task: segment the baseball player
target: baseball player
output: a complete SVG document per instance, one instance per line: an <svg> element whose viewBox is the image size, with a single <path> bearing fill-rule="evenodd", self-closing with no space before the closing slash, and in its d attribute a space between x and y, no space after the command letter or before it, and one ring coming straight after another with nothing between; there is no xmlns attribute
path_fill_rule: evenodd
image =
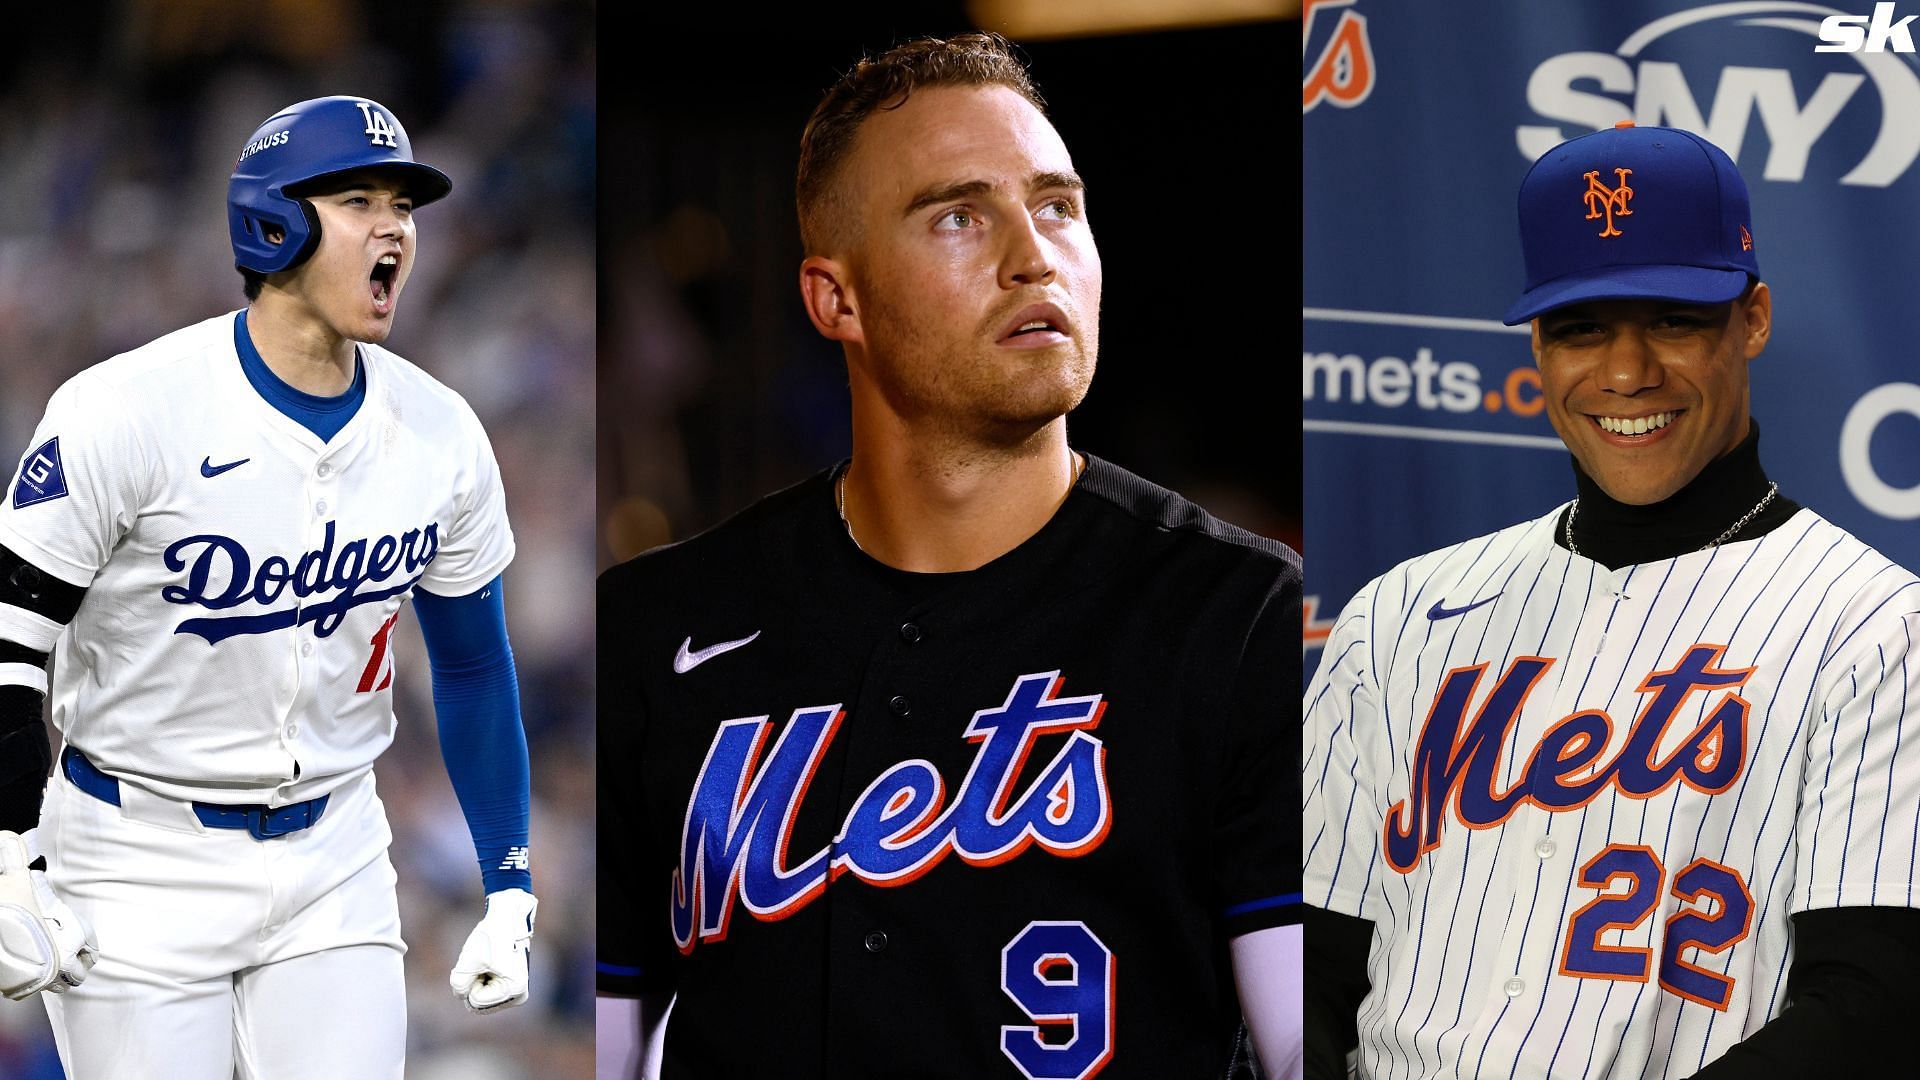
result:
<svg viewBox="0 0 1920 1080"><path fill-rule="evenodd" d="M1920 826L1920 716L1920 579L1782 493L1760 467L1758 427L1749 415L1749 366L1769 342L1772 310L1741 176L1724 152L1687 131L1627 124L1562 143L1532 166L1518 197L1527 286L1505 321L1529 321L1548 415L1573 456L1577 498L1539 518L1408 561L1366 585L1340 616L1306 695L1304 770L1310 1076L1344 1076L1351 1048L1361 1077L1705 1078L1913 1074L1894 1021L1909 1011L1920 930L1913 871Z"/></svg>
<svg viewBox="0 0 1920 1080"><path fill-rule="evenodd" d="M1022 66L998 37L972 35L907 44L861 63L820 102L801 142L802 299L817 330L845 347L853 406L853 456L701 536L609 570L600 583L601 770L626 780L601 785L600 992L637 999L601 1031L654 1019L668 996L662 1076L1152 1078L1248 1075L1252 1041L1276 1072L1297 1052L1297 1022L1276 1002L1297 979L1298 881L1285 695L1298 684L1300 562L1290 549L1219 522L1179 496L1068 446L1064 418L1086 393L1097 351L1101 270L1080 181Z"/></svg>
<svg viewBox="0 0 1920 1080"><path fill-rule="evenodd" d="M514 549L496 464L480 423L458 395L383 347L415 257L414 210L449 193L447 176L415 160L404 129L388 109L363 97L303 101L272 117L240 149L228 190L230 238L249 304L84 370L55 392L0 508L0 830L0 990L17 1000L43 990L66 1074L90 1078L399 1077L405 1042L402 953L387 825L370 766L394 736L392 627L411 595L426 642L444 758L475 842L488 903L451 976L467 1006L483 1011L524 1001L534 909L528 858L528 766L500 580ZM54 775L40 709L43 693L64 743Z"/></svg>

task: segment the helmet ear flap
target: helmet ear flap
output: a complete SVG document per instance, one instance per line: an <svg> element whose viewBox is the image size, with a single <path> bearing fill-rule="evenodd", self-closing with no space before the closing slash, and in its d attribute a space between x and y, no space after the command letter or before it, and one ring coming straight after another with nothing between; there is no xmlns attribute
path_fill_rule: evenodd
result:
<svg viewBox="0 0 1920 1080"><path fill-rule="evenodd" d="M286 263L285 268L290 270L297 267L313 254L317 248L320 238L320 221L317 211L309 199L300 198L296 200L306 224L305 235L298 248Z"/></svg>
<svg viewBox="0 0 1920 1080"><path fill-rule="evenodd" d="M266 206L235 205L229 215L236 256L236 267L263 274L268 274L292 269L309 257L317 247L320 221L317 211L308 200L276 195ZM275 232L282 234L278 243L268 238Z"/></svg>

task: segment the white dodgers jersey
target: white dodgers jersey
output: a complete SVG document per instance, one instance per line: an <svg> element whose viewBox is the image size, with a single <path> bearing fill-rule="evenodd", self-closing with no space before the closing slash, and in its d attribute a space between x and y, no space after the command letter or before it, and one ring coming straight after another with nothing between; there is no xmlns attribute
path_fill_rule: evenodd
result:
<svg viewBox="0 0 1920 1080"><path fill-rule="evenodd" d="M83 371L56 391L0 509L0 543L50 575L89 590L55 650L50 716L65 738L103 770L173 799L278 805L318 797L364 772L393 739L391 628L414 587L451 597L473 592L502 572L515 550L493 451L475 415L459 396L390 351L362 343L366 398L348 424L327 443L259 396L241 370L231 314L194 325Z"/></svg>
<svg viewBox="0 0 1920 1080"><path fill-rule="evenodd" d="M1690 1076L1780 1011L1792 956L1789 915L1815 908L1915 905L1914 863L1920 838L1920 580L1804 508L1764 537L1611 571L1554 543L1560 512L1406 562L1363 588L1340 616L1305 698L1303 832L1306 902L1374 922L1370 991L1357 1016L1362 1078L1674 1078Z"/></svg>

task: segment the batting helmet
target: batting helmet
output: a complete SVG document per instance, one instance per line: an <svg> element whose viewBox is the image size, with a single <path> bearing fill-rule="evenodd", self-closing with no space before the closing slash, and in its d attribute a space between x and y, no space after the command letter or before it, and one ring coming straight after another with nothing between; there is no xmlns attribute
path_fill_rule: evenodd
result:
<svg viewBox="0 0 1920 1080"><path fill-rule="evenodd" d="M300 102L267 119L248 141L236 162L229 184L228 209L231 241L237 268L269 274L295 267L310 255L319 241L319 219L311 204L298 196L299 186L335 174L371 167L403 173L416 207L446 196L453 185L443 172L414 161L410 141L398 120L384 106L365 98L334 96ZM266 239L269 225L285 232L278 245Z"/></svg>

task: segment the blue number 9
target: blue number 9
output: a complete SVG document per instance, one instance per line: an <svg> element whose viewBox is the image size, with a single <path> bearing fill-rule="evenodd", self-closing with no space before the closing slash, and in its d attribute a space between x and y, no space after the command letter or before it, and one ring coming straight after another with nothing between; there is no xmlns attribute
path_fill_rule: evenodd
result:
<svg viewBox="0 0 1920 1080"><path fill-rule="evenodd" d="M1082 922L1033 921L1002 950L1001 988L1035 1022L1031 1025L1008 1025L1001 1027L1001 1048L1026 1077L1036 1080L1084 1080L1099 1073L1112 1058L1114 1040L1115 956ZM1065 1038L1043 1039L1043 1031L1063 1033Z"/></svg>

